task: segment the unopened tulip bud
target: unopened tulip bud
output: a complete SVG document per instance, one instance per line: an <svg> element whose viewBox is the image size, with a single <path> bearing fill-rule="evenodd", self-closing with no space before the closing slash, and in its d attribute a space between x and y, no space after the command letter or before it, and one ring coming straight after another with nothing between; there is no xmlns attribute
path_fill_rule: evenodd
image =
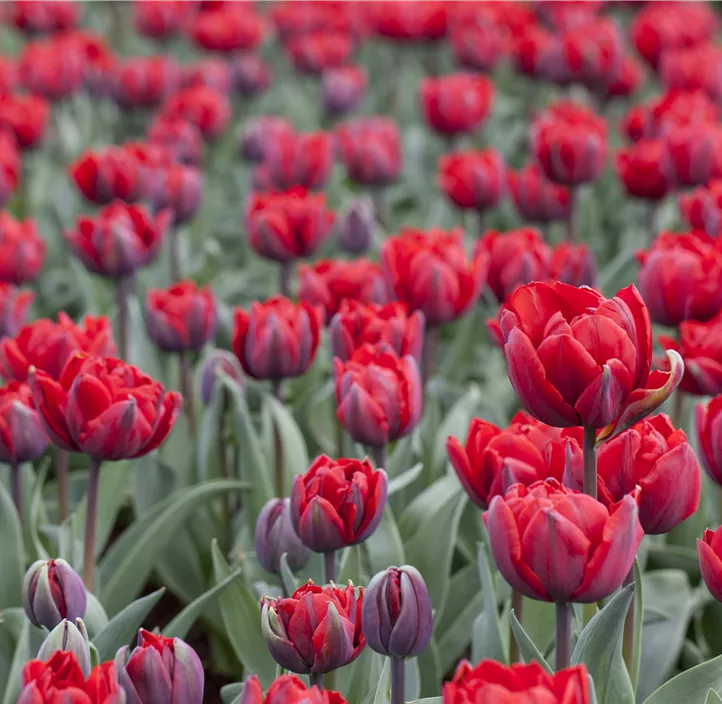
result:
<svg viewBox="0 0 722 704"><path fill-rule="evenodd" d="M296 534L291 523L289 499L273 498L264 505L257 519L255 531L255 547L257 560L265 570L274 573L280 573L280 563L282 555L286 552L288 564L291 570L295 572L303 568L309 559L310 551L305 547Z"/></svg>
<svg viewBox="0 0 722 704"><path fill-rule="evenodd" d="M209 405L211 401L218 378L220 372L231 378L235 383L239 390L243 391L243 374L241 366L237 358L232 353L225 350L216 350L210 354L202 364L200 368L199 378L200 390L200 397L204 405Z"/></svg>
<svg viewBox="0 0 722 704"><path fill-rule="evenodd" d="M401 567L391 567L375 576L367 588L362 608L362 629L368 645L375 651L384 655L399 658L413 657L420 654L426 647L431 637L433 622L431 602L423 577L414 567L406 565Z"/></svg>
<svg viewBox="0 0 722 704"><path fill-rule="evenodd" d="M41 661L48 661L54 652L59 651L73 652L86 680L91 671L91 662L90 645L87 630L82 619L78 618L74 622L64 619L53 629L42 644L36 658Z"/></svg>
<svg viewBox="0 0 722 704"><path fill-rule="evenodd" d="M339 216L337 223L337 229L340 246L346 251L352 254L361 254L368 249L372 241L376 226L376 214L372 200L366 196L352 200Z"/></svg>
<svg viewBox="0 0 722 704"><path fill-rule="evenodd" d="M38 627L43 626L50 630L56 627L65 619L73 620L84 617L87 604L87 593L81 578L64 559L37 561L29 568L24 578L22 599L25 612L29 620Z"/></svg>
<svg viewBox="0 0 722 704"><path fill-rule="evenodd" d="M330 115L340 115L355 109L362 102L367 86L367 78L363 69L355 66L345 66L327 70L323 72L321 86L322 104L326 113Z"/></svg>

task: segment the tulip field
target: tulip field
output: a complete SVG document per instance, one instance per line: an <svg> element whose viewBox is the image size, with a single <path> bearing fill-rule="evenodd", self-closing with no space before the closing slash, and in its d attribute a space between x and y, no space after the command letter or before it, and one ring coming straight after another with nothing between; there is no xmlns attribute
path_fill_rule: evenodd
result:
<svg viewBox="0 0 722 704"><path fill-rule="evenodd" d="M0 4L0 704L722 704L722 42L722 6L705 2L414 0L232 2L227 0L8 0Z"/></svg>

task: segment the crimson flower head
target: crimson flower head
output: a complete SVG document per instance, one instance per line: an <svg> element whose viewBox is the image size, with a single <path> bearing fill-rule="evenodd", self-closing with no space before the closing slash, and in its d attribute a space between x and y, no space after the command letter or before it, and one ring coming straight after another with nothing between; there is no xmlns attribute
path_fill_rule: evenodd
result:
<svg viewBox="0 0 722 704"><path fill-rule="evenodd" d="M79 217L74 230L65 230L64 236L74 254L78 257L89 271L108 277L122 277L130 274L154 260L166 236L172 216L170 211L161 211L152 219L143 208L117 201L99 211L95 218L86 216Z"/></svg>
<svg viewBox="0 0 722 704"><path fill-rule="evenodd" d="M206 50L224 53L230 53L240 50L247 51L255 49L262 40L264 31L261 19L251 6L244 3L228 3L216 9L201 12L194 17L190 31L192 39L197 46Z"/></svg>
<svg viewBox="0 0 722 704"><path fill-rule="evenodd" d="M4 282L0 282L0 339L7 337L13 337L21 327L25 324L29 307L33 299L33 293L29 291L24 291L17 288L13 285Z"/></svg>
<svg viewBox="0 0 722 704"><path fill-rule="evenodd" d="M45 99L37 95L25 94L8 94L0 96L0 130L10 132L14 137L19 148L23 150L38 147L43 140L47 129L50 113L50 105Z"/></svg>
<svg viewBox="0 0 722 704"><path fill-rule="evenodd" d="M216 56L208 56L191 65L184 68L182 75L182 83L183 87L187 87L197 85L204 85L223 93L228 93L231 88L231 71L229 63L223 58Z"/></svg>
<svg viewBox="0 0 722 704"><path fill-rule="evenodd" d="M570 667L551 674L536 662L507 666L491 660L484 660L474 667L467 661L460 663L452 680L443 685L442 704L484 704L494 702L532 701L535 699L546 704L591 704L590 677L585 665Z"/></svg>
<svg viewBox="0 0 722 704"><path fill-rule="evenodd" d="M285 46L289 54L294 67L298 72L317 76L327 69L338 68L346 65L350 62L354 49L354 40L350 35L344 32L336 32L321 31L311 33L301 34L290 39Z"/></svg>
<svg viewBox="0 0 722 704"><path fill-rule="evenodd" d="M541 26L532 24L519 35L512 44L512 56L515 68L518 72L533 78L543 79L561 85L567 85L568 77L562 54L562 46L560 38Z"/></svg>
<svg viewBox="0 0 722 704"><path fill-rule="evenodd" d="M499 322L510 380L526 410L541 421L557 427L581 426L606 429L605 435L623 430L650 413L669 397L680 382L684 365L677 353L668 351L673 368L667 373L656 371L650 374L652 354L652 335L649 314L637 290L633 285L621 290L609 300L593 289L558 283L534 282L515 290L504 305Z"/></svg>
<svg viewBox="0 0 722 704"><path fill-rule="evenodd" d="M570 81L579 82L593 90L604 83L607 76L618 74L625 53L625 43L618 24L613 19L592 17L566 29L561 35L561 57L566 75Z"/></svg>
<svg viewBox="0 0 722 704"><path fill-rule="evenodd" d="M419 422L423 409L423 388L416 359L409 355L400 358L388 347L382 344L376 347L366 344L354 352L348 363L334 358L335 391L337 406L336 417L355 441L374 447L380 447L410 433Z"/></svg>
<svg viewBox="0 0 722 704"><path fill-rule="evenodd" d="M477 249L471 258L467 257L463 244L463 232L459 228L447 232L435 229L426 232L406 228L399 235L386 239L381 250L381 261L389 289L412 310L422 310L428 326L437 326L457 319L476 303L486 282L490 259L486 253Z"/></svg>
<svg viewBox="0 0 722 704"><path fill-rule="evenodd" d="M557 184L547 179L541 169L536 164L529 164L516 172L509 170L508 175L508 183L511 196L518 213L525 219L540 224L567 220L571 203L568 188Z"/></svg>
<svg viewBox="0 0 722 704"><path fill-rule="evenodd" d="M718 125L710 124L689 124L685 125L671 125L667 130L663 138L667 150L669 154L669 162L673 179L678 186L695 186L705 184L712 178L720 175L720 154L722 150L722 130Z"/></svg>
<svg viewBox="0 0 722 704"><path fill-rule="evenodd" d="M88 201L100 205L107 204L116 199L131 203L136 201L145 195L145 181L141 162L133 151L122 146L112 146L98 152L86 151L72 164L68 167L68 173L81 193Z"/></svg>
<svg viewBox="0 0 722 704"><path fill-rule="evenodd" d="M437 132L444 135L453 135L471 133L483 123L491 111L493 96L493 85L485 76L461 73L423 79L420 86L420 95L422 108L426 122Z"/></svg>
<svg viewBox="0 0 722 704"><path fill-rule="evenodd" d="M20 181L21 175L21 157L14 136L6 132L0 132L0 208L4 207L10 200Z"/></svg>
<svg viewBox="0 0 722 704"><path fill-rule="evenodd" d="M116 67L114 74L114 84L113 97L118 105L124 109L142 108L151 109L159 107L179 86L181 77L181 70L179 65L172 57L165 55L129 58Z"/></svg>
<svg viewBox="0 0 722 704"><path fill-rule="evenodd" d="M257 379L277 380L303 375L313 362L320 340L323 318L323 311L305 302L297 304L282 296L273 296L263 303L257 301L252 303L249 311L238 309L234 310L232 348L246 373Z"/></svg>
<svg viewBox="0 0 722 704"><path fill-rule="evenodd" d="M715 483L722 485L722 395L717 395L710 401L708 405L698 404L695 409L695 422L697 431L698 445L702 464L708 475Z"/></svg>
<svg viewBox="0 0 722 704"><path fill-rule="evenodd" d="M549 270L549 278L578 287L583 286L593 287L595 284L597 271L596 260L593 253L586 244L575 244L565 241L557 245L552 251Z"/></svg>
<svg viewBox="0 0 722 704"><path fill-rule="evenodd" d="M66 34L66 39L74 43L76 50L80 53L84 67L84 78L85 86L91 95L96 98L104 98L112 93L112 77L117 61L116 57L106 39L102 35L86 30L76 30Z"/></svg>
<svg viewBox="0 0 722 704"><path fill-rule="evenodd" d="M642 85L645 79L645 71L640 61L630 54L625 54L622 59L615 73L601 76L601 82L597 90L604 100L610 100L616 98L624 98L635 95Z"/></svg>
<svg viewBox="0 0 722 704"><path fill-rule="evenodd" d="M261 163L265 160L266 148L277 140L285 141L294 137L294 129L290 122L284 117L272 115L262 115L246 122L239 143L239 150L243 158L249 161Z"/></svg>
<svg viewBox="0 0 722 704"><path fill-rule="evenodd" d="M629 195L638 198L654 201L662 200L675 186L675 178L671 157L666 143L662 140L648 139L643 139L628 147L617 152L615 164L617 173L623 187Z"/></svg>
<svg viewBox="0 0 722 704"><path fill-rule="evenodd" d="M70 358L57 381L44 371L32 367L28 375L34 402L47 432L54 444L67 451L85 453L98 460L115 460L135 458L146 454L156 448L166 439L180 410L182 398L177 392L165 392L163 386L134 367L114 358L89 357L81 352Z"/></svg>
<svg viewBox="0 0 722 704"><path fill-rule="evenodd" d="M447 4L441 0L436 0L410 5L403 0L385 0L373 4L373 17L376 33L380 36L397 41L412 42L435 40L443 38L447 31Z"/></svg>
<svg viewBox="0 0 722 704"><path fill-rule="evenodd" d="M273 76L271 69L258 54L242 53L234 56L231 60L231 76L233 89L241 96L250 98L265 92L271 84Z"/></svg>
<svg viewBox="0 0 722 704"><path fill-rule="evenodd" d="M44 239L39 235L35 220L16 221L8 212L0 212L0 281L17 285L28 283L36 278L43 266L46 254L46 245Z"/></svg>
<svg viewBox="0 0 722 704"><path fill-rule="evenodd" d="M486 73L490 72L505 58L509 55L511 48L510 40L495 22L478 24L459 20L450 27L450 39L455 61L462 68Z"/></svg>
<svg viewBox="0 0 722 704"><path fill-rule="evenodd" d="M51 101L57 101L74 95L83 87L84 79L83 57L74 43L61 35L56 35L52 38L33 41L26 44L20 58L19 72L22 83L29 91Z"/></svg>
<svg viewBox="0 0 722 704"><path fill-rule="evenodd" d="M67 361L77 352L86 353L90 356L101 356L114 354L116 350L109 319L105 317L86 316L81 324L77 324L65 313L61 311L58 315L57 322L47 319L39 319L22 327L14 338L0 339L0 374L8 380L26 381L28 377L28 370L32 366L48 374L54 379L58 379Z"/></svg>
<svg viewBox="0 0 722 704"><path fill-rule="evenodd" d="M705 185L697 187L693 191L680 195L679 204L682 215L693 229L702 230L712 237L719 237L722 233L722 179L714 179Z"/></svg>
<svg viewBox="0 0 722 704"><path fill-rule="evenodd" d="M557 183L572 186L596 180L604 169L607 149L607 127L604 120L582 105L569 101L558 101L552 105L532 123L532 148L536 161L548 178Z"/></svg>
<svg viewBox="0 0 722 704"><path fill-rule="evenodd" d="M636 254L640 264L638 279L640 291L653 320L661 325L676 326L685 320L704 322L714 317L722 308L722 251L710 237L700 230L683 234L666 232L659 235L649 250Z"/></svg>
<svg viewBox="0 0 722 704"><path fill-rule="evenodd" d="M340 157L351 180L361 185L372 186L383 186L394 182L399 176L403 166L401 141L397 125L391 118L381 116L365 116L343 123L336 131Z"/></svg>
<svg viewBox="0 0 722 704"><path fill-rule="evenodd" d="M152 193L150 197L152 208L156 212L168 209L176 225L186 222L194 217L201 205L203 193L203 175L201 170L193 166L182 164L173 164L172 166L157 169L154 174Z"/></svg>
<svg viewBox="0 0 722 704"><path fill-rule="evenodd" d="M334 220L334 213L326 208L326 199L324 193L312 194L303 188L297 187L284 192L273 192L251 196L247 217L249 240L252 247L260 256L283 263L312 256L331 234Z"/></svg>
<svg viewBox="0 0 722 704"><path fill-rule="evenodd" d="M256 676L252 674L245 682L240 697L239 704L348 704L341 694L324 689L320 689L316 686L308 687L298 678L292 675L284 675L276 679L269 687L264 698L263 690Z"/></svg>
<svg viewBox="0 0 722 704"><path fill-rule="evenodd" d="M231 109L229 100L227 96L210 87L203 85L195 85L180 90L169 97L164 106L163 113L170 117L179 117L186 120L198 128L206 141L214 140L226 129L231 117Z"/></svg>
<svg viewBox="0 0 722 704"><path fill-rule="evenodd" d="M166 289L152 289L148 291L146 302L146 322L149 336L161 350L174 353L186 351L199 352L207 342L214 337L217 327L218 321L216 300L209 286L199 287L192 281L184 281L174 284Z"/></svg>
<svg viewBox="0 0 722 704"><path fill-rule="evenodd" d="M174 161L191 165L197 165L201 162L203 150L203 139L199 129L193 124L182 117L173 117L161 114L156 116L152 122L148 131L148 143L165 146L171 153Z"/></svg>
<svg viewBox="0 0 722 704"><path fill-rule="evenodd" d="M702 579L712 595L718 601L722 601L722 526L715 531L709 529L705 529L703 539L697 539L697 551Z"/></svg>
<svg viewBox="0 0 722 704"><path fill-rule="evenodd" d="M493 149L476 151L457 152L440 157L437 180L441 189L458 208L476 210L482 212L497 205L505 193L507 180L505 163L501 154Z"/></svg>
<svg viewBox="0 0 722 704"><path fill-rule="evenodd" d="M29 35L53 33L69 29L75 26L79 19L79 4L71 0L15 0L11 6L9 19L16 28Z"/></svg>
<svg viewBox="0 0 722 704"><path fill-rule="evenodd" d="M526 486L515 483L504 496L494 496L484 518L490 537L492 554L501 574L511 587L530 598L545 601L591 603L607 597L620 587L633 564L643 533L638 516L638 490L608 508L590 496L568 489L553 478Z"/></svg>
<svg viewBox="0 0 722 704"><path fill-rule="evenodd" d="M368 80L364 69L359 66L342 66L344 67L329 68L323 71L321 83L321 101L327 115L340 116L358 107L366 94Z"/></svg>
<svg viewBox="0 0 722 704"><path fill-rule="evenodd" d="M690 91L704 91L713 102L722 98L722 76L719 69L722 64L722 53L718 47L712 44L703 43L690 47L666 50L662 56L659 68L659 76L662 82L668 89Z"/></svg>
<svg viewBox="0 0 722 704"><path fill-rule="evenodd" d="M15 466L35 460L45 451L49 444L49 440L33 403L31 391L26 383L10 381L4 386L0 387L0 462Z"/></svg>
<svg viewBox="0 0 722 704"><path fill-rule="evenodd" d="M350 581L344 590L332 585L325 588L315 585L309 581L289 598L263 599L261 621L263 633L271 655L281 667L299 674L330 672L348 664L359 656L365 645L365 640L361 627L361 614L364 592L363 588L356 590Z"/></svg>
<svg viewBox="0 0 722 704"><path fill-rule="evenodd" d="M137 0L133 4L133 24L136 31L143 36L158 40L167 39L178 34L187 24L194 9L186 0Z"/></svg>
<svg viewBox="0 0 722 704"><path fill-rule="evenodd" d="M298 186L310 189L322 189L328 180L334 162L334 149L331 135L322 131L303 133L296 133L282 129L274 134L274 138L266 141L262 150L263 156L263 164L268 173L272 188L280 191Z"/></svg>

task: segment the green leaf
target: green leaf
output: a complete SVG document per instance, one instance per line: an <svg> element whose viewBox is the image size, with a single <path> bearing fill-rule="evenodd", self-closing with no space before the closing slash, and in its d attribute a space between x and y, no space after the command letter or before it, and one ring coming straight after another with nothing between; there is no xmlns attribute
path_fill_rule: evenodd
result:
<svg viewBox="0 0 722 704"><path fill-rule="evenodd" d="M4 608L21 605L21 599L22 583L25 570L26 558L23 543L22 530L16 509L10 496L6 489L0 483L0 556L2 556L2 569L0 569L0 608Z"/></svg>
<svg viewBox="0 0 722 704"><path fill-rule="evenodd" d="M2 704L15 704L19 697L22 686L22 671L25 665L33 656L30 643L30 636L31 624L27 619L24 623L17 642L5 687Z"/></svg>
<svg viewBox="0 0 722 704"><path fill-rule="evenodd" d="M501 631L501 624L497 608L497 599L493 575L491 569L491 556L486 542L480 542L477 549L477 559L479 574L483 597L483 609L474 623L472 641L472 661L477 662L488 658L504 663L508 662L508 657L503 644L503 637Z"/></svg>
<svg viewBox="0 0 722 704"><path fill-rule="evenodd" d="M464 395L455 402L436 431L436 439L434 460L437 467L440 471L448 460L446 449L446 441L449 436L457 437L463 444L465 440L469 423L478 409L482 397L480 389L476 384L472 384Z"/></svg>
<svg viewBox="0 0 722 704"><path fill-rule="evenodd" d="M223 704L230 704L237 699L239 699L244 687L244 683L232 683L234 684L229 684L222 687L220 693Z"/></svg>
<svg viewBox="0 0 722 704"><path fill-rule="evenodd" d="M664 684L645 700L643 704L678 704L682 702L690 704L706 701L702 698L709 697L709 690L722 690L722 655L681 673Z"/></svg>
<svg viewBox="0 0 722 704"><path fill-rule="evenodd" d="M412 467L389 481L388 486L388 496L391 496L413 483L420 475L423 469L423 465L419 462Z"/></svg>
<svg viewBox="0 0 722 704"><path fill-rule="evenodd" d="M550 674L553 674L553 670L548 663L519 622L513 610L510 613L510 622L512 631L520 652L525 662L535 661L542 665Z"/></svg>
<svg viewBox="0 0 722 704"><path fill-rule="evenodd" d="M386 469L390 480L402 474L406 471L413 461L414 454L413 447L413 440L411 434L397 441L394 446L389 456Z"/></svg>
<svg viewBox="0 0 722 704"><path fill-rule="evenodd" d="M243 580L234 580L219 596L220 609L228 638L239 660L247 671L256 674L264 689L274 680L276 672L276 665L269 653L261 628L261 613L258 600L249 592ZM211 548L215 581L219 583L228 577L231 571L215 540Z"/></svg>
<svg viewBox="0 0 722 704"><path fill-rule="evenodd" d="M137 632L152 609L158 603L165 592L165 587L154 592L131 603L110 620L105 628L93 641L102 662L113 658L118 649L124 645L129 645Z"/></svg>
<svg viewBox="0 0 722 704"><path fill-rule="evenodd" d="M189 604L176 616L172 620L163 631L164 636L170 638L177 638L184 639L190 629L206 608L225 588L229 586L234 579L238 578L241 573L240 568L229 575L220 582Z"/></svg>
<svg viewBox="0 0 722 704"><path fill-rule="evenodd" d="M83 618L91 640L100 633L107 627L109 621L106 613L96 596L92 592L87 592L87 603L86 612Z"/></svg>
<svg viewBox="0 0 722 704"><path fill-rule="evenodd" d="M720 697L714 689L710 689L707 694L704 704L722 704L722 697Z"/></svg>
<svg viewBox="0 0 722 704"><path fill-rule="evenodd" d="M390 670L389 666L390 660L385 657L379 680L374 684L364 700L364 704L390 704L389 689L390 691ZM375 657L378 654L374 653Z"/></svg>
<svg viewBox="0 0 722 704"><path fill-rule="evenodd" d="M436 640L433 636L426 648L417 658L419 666L421 691L421 696L434 696L439 690L439 685L442 680L444 674L441 670L440 665L440 657L439 648Z"/></svg>
<svg viewBox="0 0 722 704"><path fill-rule="evenodd" d="M622 588L606 606L593 617L581 633L572 654L571 661L573 665L585 663L595 683L597 696L600 704L635 704L634 691L622 655L622 638L625 618L634 595L634 584Z"/></svg>
<svg viewBox="0 0 722 704"><path fill-rule="evenodd" d="M47 522L47 518L43 501L43 488L50 464L49 460L43 463L37 474L32 490L30 502L29 525L29 542L32 546L34 555L27 560L39 559L48 560L50 556L40 537L39 526Z"/></svg>
<svg viewBox="0 0 722 704"><path fill-rule="evenodd" d="M336 689L343 694L348 702L362 702L379 680L385 659L366 646L358 658L351 664L337 671L336 676Z"/></svg>
<svg viewBox="0 0 722 704"><path fill-rule="evenodd" d="M634 622L635 632L632 667L632 671L630 676L633 689L636 691L639 675L642 651L643 622L644 612L643 583L643 577L641 568L639 558L635 558L635 563L634 567L635 575L635 591L633 604L634 612Z"/></svg>
<svg viewBox="0 0 722 704"><path fill-rule="evenodd" d="M295 592L297 588L297 583L294 575L288 563L287 557L287 553L284 552L281 557L280 562L280 575L285 591L289 596Z"/></svg>
<svg viewBox="0 0 722 704"><path fill-rule="evenodd" d="M368 558L370 573L375 574L393 565L399 566L406 563L403 543L400 535L390 505L386 505L381 522L376 530L363 544Z"/></svg>

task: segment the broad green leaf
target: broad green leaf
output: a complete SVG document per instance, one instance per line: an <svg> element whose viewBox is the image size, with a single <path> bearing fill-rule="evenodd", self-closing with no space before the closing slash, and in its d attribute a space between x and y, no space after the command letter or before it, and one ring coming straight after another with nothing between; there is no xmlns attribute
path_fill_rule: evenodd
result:
<svg viewBox="0 0 722 704"><path fill-rule="evenodd" d="M86 612L83 618L91 640L100 633L107 627L109 621L106 613L96 596L91 592L87 592L87 603Z"/></svg>
<svg viewBox="0 0 722 704"><path fill-rule="evenodd" d="M22 671L25 665L34 655L31 650L30 636L31 626L30 622L26 620L24 623L17 642L9 671L7 680L4 684L4 696L1 704L15 704L20 694L22 686Z"/></svg>
<svg viewBox="0 0 722 704"><path fill-rule="evenodd" d="M521 655L526 663L535 661L542 665L549 673L553 673L553 670L519 622L517 617L513 610L510 613L510 622L513 636L516 640Z"/></svg>
<svg viewBox="0 0 722 704"><path fill-rule="evenodd" d="M681 673L664 684L645 700L643 704L678 704L682 701L686 704L693 704L705 702L710 690L722 690L722 655Z"/></svg>
<svg viewBox="0 0 722 704"><path fill-rule="evenodd" d="M716 691L712 689L710 689L707 694L704 704L722 704L722 699Z"/></svg>
<svg viewBox="0 0 722 704"><path fill-rule="evenodd" d="M244 683L233 683L222 687L220 693L223 704L230 704L237 699L240 701L240 696L242 693L244 687Z"/></svg>
<svg viewBox="0 0 722 704"><path fill-rule="evenodd" d="M21 596L22 584L26 563L25 551L23 545L22 530L16 509L10 496L4 486L0 485L0 555L2 559L2 569L0 569L0 608L4 608L21 605Z"/></svg>
<svg viewBox="0 0 722 704"><path fill-rule="evenodd" d="M362 702L379 680L385 659L366 647L354 662L336 672L336 684L338 691L342 693L348 702Z"/></svg>
<svg viewBox="0 0 722 704"><path fill-rule="evenodd" d="M386 505L381 521L375 532L363 544L368 558L370 573L374 574L394 565L398 566L406 563L403 543L390 506Z"/></svg>
<svg viewBox="0 0 722 704"><path fill-rule="evenodd" d="M635 573L635 589L633 602L630 608L634 608L634 625L635 629L634 648L634 655L632 665L632 671L630 675L633 689L636 691L639 675L642 651L643 622L644 618L643 577L639 559L635 557L634 575Z"/></svg>
<svg viewBox="0 0 722 704"><path fill-rule="evenodd" d="M394 446L389 456L386 469L385 468L390 480L404 473L413 463L414 453L412 436L409 435L397 441Z"/></svg>
<svg viewBox="0 0 722 704"><path fill-rule="evenodd" d="M165 592L165 587L154 592L131 603L110 620L105 628L92 640L103 662L113 658L118 649L124 645L129 645L140 627L144 624L145 619L153 608L160 600Z"/></svg>
<svg viewBox="0 0 722 704"><path fill-rule="evenodd" d="M285 593L289 596L295 592L297 588L297 582L293 573L288 563L287 557L287 553L284 552L281 557L280 562L280 576Z"/></svg>
<svg viewBox="0 0 722 704"><path fill-rule="evenodd" d="M423 467L422 463L417 463L412 467L389 481L388 486L388 496L391 496L405 488L415 481L421 474Z"/></svg>
<svg viewBox="0 0 722 704"><path fill-rule="evenodd" d="M389 694L390 684L390 671L389 664L390 660L387 658L383 658L383 664L380 676L378 680L372 687L364 700L364 704L390 704L390 698ZM378 654L374 653L374 657L378 657Z"/></svg>
<svg viewBox="0 0 722 704"><path fill-rule="evenodd" d="M494 577L491 570L491 561L490 552L486 542L480 542L477 551L477 561L483 597L483 606L482 611L474 622L472 640L472 662L478 662L483 659L493 659L503 663L508 662L508 656L505 651L501 629L501 624L497 608L497 601L496 590L494 586Z"/></svg>
<svg viewBox="0 0 722 704"><path fill-rule="evenodd" d="M420 690L421 686L420 681L420 670L417 657L405 660L405 698L417 699L420 695Z"/></svg>
<svg viewBox="0 0 722 704"><path fill-rule="evenodd" d="M469 422L476 412L482 399L481 391L477 385L473 384L469 389L451 408L442 422L437 428L434 460L437 467L440 471L448 460L446 450L446 441L449 436L457 437L463 446L465 440Z"/></svg>
<svg viewBox="0 0 722 704"><path fill-rule="evenodd" d="M419 666L421 693L422 696L434 696L439 690L439 684L442 680L444 674L441 669L439 648L436 640L433 636L426 648L417 658Z"/></svg>
<svg viewBox="0 0 722 704"><path fill-rule="evenodd" d="M295 475L305 473L310 465L308 452L305 440L293 416L285 405L281 403L271 394L265 394L263 401L271 416L272 422L278 424L283 454L284 478L284 495L290 495L292 480Z"/></svg>

